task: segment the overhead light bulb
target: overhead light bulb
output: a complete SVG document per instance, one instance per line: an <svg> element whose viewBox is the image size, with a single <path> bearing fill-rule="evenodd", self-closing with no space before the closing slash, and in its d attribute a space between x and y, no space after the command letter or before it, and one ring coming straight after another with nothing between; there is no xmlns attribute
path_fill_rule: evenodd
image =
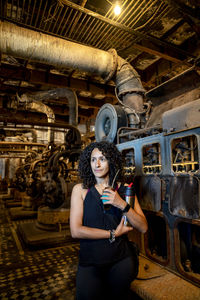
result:
<svg viewBox="0 0 200 300"><path fill-rule="evenodd" d="M115 4L114 11L115 15L119 15L121 12L121 8L118 2Z"/></svg>

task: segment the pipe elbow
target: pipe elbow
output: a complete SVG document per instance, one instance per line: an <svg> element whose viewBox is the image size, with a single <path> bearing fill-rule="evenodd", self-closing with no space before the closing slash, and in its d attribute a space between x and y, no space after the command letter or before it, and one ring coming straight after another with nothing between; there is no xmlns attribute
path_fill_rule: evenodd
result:
<svg viewBox="0 0 200 300"><path fill-rule="evenodd" d="M144 94L145 92L145 90L143 86L139 75L135 69L125 60L119 56L118 57L118 65L116 75L116 86L118 90L118 95L119 97L124 94L133 92L138 93Z"/></svg>
<svg viewBox="0 0 200 300"><path fill-rule="evenodd" d="M139 112L143 110L143 102L145 91L145 90L140 79L140 77L136 70L125 60L122 58L118 56L118 65L116 75L116 87L117 95L119 99L123 99L123 103L133 109L137 112Z"/></svg>
<svg viewBox="0 0 200 300"><path fill-rule="evenodd" d="M50 96L53 97L59 98L63 98L67 99L68 103L69 111L69 124L75 126L79 125L78 124L78 99L76 94L73 90L66 88L57 88L59 89L51 90L49 92Z"/></svg>

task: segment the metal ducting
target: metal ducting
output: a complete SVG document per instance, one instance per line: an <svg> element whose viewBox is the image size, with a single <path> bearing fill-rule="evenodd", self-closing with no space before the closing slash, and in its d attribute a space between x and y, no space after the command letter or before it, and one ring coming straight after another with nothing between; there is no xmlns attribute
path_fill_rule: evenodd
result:
<svg viewBox="0 0 200 300"><path fill-rule="evenodd" d="M129 121L128 123L132 123L133 119L132 114L137 116L136 124L140 126L140 117L137 115L143 111L143 98L145 91L143 87L139 76L135 69L126 61L122 58L118 56L115 49L110 49L109 51L105 51L86 46L41 33L26 29L7 22L0 22L0 51L9 55L37 62L49 64L61 68L69 67L87 72L94 73L101 76L107 81L113 78L116 84L116 96L123 107L124 105L125 114L127 109L129 110L128 117ZM114 107L109 107L100 112L101 117L99 116L94 130L97 132L97 140L103 138L110 141L114 141L118 127L121 126L127 126L127 121L122 121L118 115L118 108ZM110 121L109 132L105 135L105 128ZM100 119L107 120L103 126L98 124ZM112 117L108 121L108 110L110 114L114 113L114 122ZM51 92L49 92L48 97L51 97ZM126 120L125 116L121 119ZM98 131L101 126L100 132ZM103 115L105 111L105 117ZM73 120L71 122L77 122Z"/></svg>
<svg viewBox="0 0 200 300"><path fill-rule="evenodd" d="M86 46L48 35L20 27L10 23L0 21L0 51L8 55L33 61L53 65L59 68L71 67L72 68L94 73L108 80L115 76L116 88L119 97L123 103L124 96L128 97L128 100L126 99L128 106L136 111L142 111L143 107L143 95L145 91L140 81L139 76L132 66L123 59L117 55L115 50L105 51Z"/></svg>
<svg viewBox="0 0 200 300"><path fill-rule="evenodd" d="M69 67L98 74L104 77L108 76L113 65L113 57L111 53L89 47L45 34L31 30L23 28L7 22L0 22L0 51L3 53L32 61L49 64L61 68Z"/></svg>
<svg viewBox="0 0 200 300"><path fill-rule="evenodd" d="M23 94L20 98L18 94L17 97L17 101L13 100L12 102L11 100L10 107L12 108L28 110L40 112L46 114L48 122L49 123L54 123L55 121L55 115L52 109L40 101L36 101L36 100L28 98L27 94ZM48 127L48 141L49 143L54 141L54 132L50 129L52 128Z"/></svg>
<svg viewBox="0 0 200 300"><path fill-rule="evenodd" d="M38 92L31 94L25 93L27 94L22 95L21 97L22 101L25 96L30 101L38 101L43 102L44 100L57 99L61 98L66 99L69 109L69 124L75 126L79 125L78 124L78 101L77 96L75 92L67 88L56 88L58 89L54 89L46 91Z"/></svg>

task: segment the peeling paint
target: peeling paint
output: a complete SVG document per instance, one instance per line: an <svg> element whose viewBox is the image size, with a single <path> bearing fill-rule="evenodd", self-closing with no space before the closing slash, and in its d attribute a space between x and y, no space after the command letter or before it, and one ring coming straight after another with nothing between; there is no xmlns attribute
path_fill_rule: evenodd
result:
<svg viewBox="0 0 200 300"><path fill-rule="evenodd" d="M181 45L186 39L191 38L194 34L194 32L192 31L190 26L186 23L184 24L177 30L171 35L166 40L176 45Z"/></svg>

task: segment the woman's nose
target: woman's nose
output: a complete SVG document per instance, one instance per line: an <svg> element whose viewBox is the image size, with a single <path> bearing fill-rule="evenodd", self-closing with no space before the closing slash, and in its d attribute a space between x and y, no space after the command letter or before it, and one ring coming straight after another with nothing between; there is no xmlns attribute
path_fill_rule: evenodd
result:
<svg viewBox="0 0 200 300"><path fill-rule="evenodd" d="M100 160L96 160L96 166L100 166Z"/></svg>

